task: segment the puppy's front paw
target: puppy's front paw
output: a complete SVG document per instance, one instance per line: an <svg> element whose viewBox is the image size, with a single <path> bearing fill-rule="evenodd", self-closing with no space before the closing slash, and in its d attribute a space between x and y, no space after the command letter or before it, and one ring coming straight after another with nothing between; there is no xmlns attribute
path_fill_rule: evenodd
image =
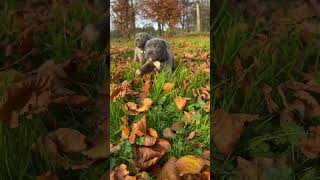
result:
<svg viewBox="0 0 320 180"><path fill-rule="evenodd" d="M156 68L156 69L160 70L161 64L159 61L156 61L153 63Z"/></svg>
<svg viewBox="0 0 320 180"><path fill-rule="evenodd" d="M138 68L135 73L138 75L142 74L141 73L141 72Z"/></svg>

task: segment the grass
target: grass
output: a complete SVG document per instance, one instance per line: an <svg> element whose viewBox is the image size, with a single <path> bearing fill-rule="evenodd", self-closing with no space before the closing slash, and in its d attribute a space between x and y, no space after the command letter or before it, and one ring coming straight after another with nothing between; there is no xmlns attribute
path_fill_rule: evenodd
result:
<svg viewBox="0 0 320 180"><path fill-rule="evenodd" d="M56 172L60 179L76 179L87 180L98 179L105 173L109 166L109 161L102 162L87 169L79 170L65 170L58 166L49 157L40 159L39 155L31 150L31 146L39 136L45 135L55 129L47 120L46 117L39 117L24 120L18 128L9 129L6 125L0 124L0 169L1 179L16 180L36 179L34 177L50 170ZM75 22L81 22L82 26L92 22L98 18L89 10L80 4L72 4L64 19L58 10L53 8L48 11L55 17L48 21L46 30L35 33L33 37L33 47L40 49L40 55L32 58L36 60L26 60L32 62L33 67L37 67L48 59L52 59L57 63L62 63L73 56L73 50L80 48L79 34L75 33L68 35L65 34L65 30L73 29ZM49 108L49 115L56 118L58 127L64 127L73 128L78 130L89 137L95 134L95 128L87 126L82 119L96 110L92 107L81 109L77 109L52 105ZM70 88L89 97L96 98L98 90L106 80L106 66L104 61L100 61L96 64L90 65L87 70L83 70L78 73ZM0 31L0 36L3 41L1 43L8 44L14 41L24 29L19 28L16 16L9 15L12 11L21 8L19 3L13 0L1 2L1 7L5 8L1 10L0 17L1 22ZM4 51L0 51L0 65L3 65L5 58ZM22 55L13 55L12 63L22 57ZM18 70L23 70L25 67L19 64L13 67ZM35 23L35 18L25 23L29 25ZM87 53L94 51L96 47L92 47ZM1 82L1 86L5 83L11 82ZM91 77L89 82L87 77Z"/></svg>
<svg viewBox="0 0 320 180"><path fill-rule="evenodd" d="M170 139L171 149L159 163L164 163L169 157L174 156L178 158L184 155L192 154L200 156L204 150L208 150L210 141L208 134L210 131L209 113L206 113L203 109L204 101L195 99L191 90L209 85L209 75L199 69L193 72L183 63L179 63L175 71L171 72L162 71L151 76L152 84L150 88L148 97L153 100L152 108L145 113L147 121L147 127L151 127L155 129L161 138L163 138L162 131L166 128L170 127L174 122L183 122L183 111L178 110L173 99L177 96L193 98L186 104L184 111L190 112L198 110L201 114L193 117L197 120L193 124L184 126L184 130L178 131L175 137ZM111 60L111 78L116 70L115 65L128 63L129 65L119 66L125 69L121 75L120 79L113 78L111 83L119 84L124 80L131 80L134 76L135 70L142 65L135 62L130 62L133 58L133 43L130 41L119 41L115 40L111 42L111 48L124 47L132 48L132 50L120 53L117 58ZM177 61L181 61L183 57L183 52L209 52L209 36L183 36L168 38ZM127 116L130 123L140 119L142 115L130 116L126 114L121 107L127 102L134 102L138 104L137 97L128 96L111 103L110 111L111 119L110 127L111 139L111 143L118 144L121 136L121 116ZM125 140L119 153L114 153L111 168L122 163L130 164L132 155L130 152L130 144ZM169 94L164 94L162 88L165 83L173 83L174 87ZM192 131L196 131L196 137L190 141L185 139ZM143 83L139 83L134 89L138 91L142 90ZM203 143L204 147L196 148L197 142Z"/></svg>
<svg viewBox="0 0 320 180"><path fill-rule="evenodd" d="M215 46L213 50L215 67L219 69L223 69L224 77L217 76L213 86L214 91L219 91L224 97L219 99L215 98L215 110L221 108L229 112L253 114L259 114L259 119L249 124L232 154L226 157L217 151L214 144L211 149L213 160L213 170L215 179L230 179L235 172L236 168L236 158L239 156L249 159L259 156L271 157L275 158L286 157L290 159L291 163L287 175L293 179L316 179L320 177L319 170L319 160L311 160L305 157L295 146L300 139L305 137L307 128L310 124L295 123L285 128L281 128L278 115L269 113L260 88L263 83L272 86L273 90L272 94L277 104L283 109L281 98L275 89L280 83L290 79L301 80L297 73L305 71L310 65L319 71L320 54L316 47L316 41L311 41L307 43L301 41L301 37L299 33L294 31L285 36L281 37L279 41L271 41L271 50L267 51L263 49L265 44L260 45L255 42L255 35L262 33L265 28L251 22L241 14L229 11L225 6L221 6L214 20L213 31L214 41L212 42ZM234 59L239 54L243 62L244 70L252 79L251 85L244 81L238 81L234 78L233 65ZM246 32L241 32L239 26L244 22L249 23L249 30ZM250 56L255 57L259 64L256 68L252 68L250 61ZM244 86L248 87L247 93L241 92ZM319 119L313 121L313 125L319 124ZM318 95L317 99L319 103Z"/></svg>

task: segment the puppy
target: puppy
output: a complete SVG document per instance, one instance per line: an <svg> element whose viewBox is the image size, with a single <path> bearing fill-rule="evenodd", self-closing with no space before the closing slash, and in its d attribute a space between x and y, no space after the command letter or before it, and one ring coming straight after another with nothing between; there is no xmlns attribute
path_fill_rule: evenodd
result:
<svg viewBox="0 0 320 180"><path fill-rule="evenodd" d="M141 62L139 63L144 64L146 60L145 59L145 54L144 54L146 42L151 39L152 39L152 36L149 34L144 32L140 32L135 35L135 48L134 57L134 61L136 61Z"/></svg>
<svg viewBox="0 0 320 180"><path fill-rule="evenodd" d="M159 70L163 69L168 70L172 70L174 67L174 58L171 52L169 43L163 39L158 38L155 38L148 40L145 46L145 59L147 60L141 68L136 71L136 74L140 75L141 74L149 73L155 70Z"/></svg>

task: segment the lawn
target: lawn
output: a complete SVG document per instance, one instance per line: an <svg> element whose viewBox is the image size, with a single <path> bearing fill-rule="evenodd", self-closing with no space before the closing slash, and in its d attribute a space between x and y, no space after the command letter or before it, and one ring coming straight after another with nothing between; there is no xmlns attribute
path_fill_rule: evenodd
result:
<svg viewBox="0 0 320 180"><path fill-rule="evenodd" d="M139 76L135 75L135 70L141 66L138 62L133 62L133 40L111 40L111 102L110 112L111 118L110 127L111 143L114 145L120 145L120 150L112 155L111 166L113 168L122 164L130 165L135 164L133 158L134 155L131 150L137 144L130 144L128 139L122 137L123 132L122 128L123 123L122 118L126 118L128 122L128 127L139 120L144 116L146 117L146 127L155 129L159 138L168 139L171 147L155 166L161 166L172 156L179 158L186 155L193 155L200 157L205 150L209 150L210 144L210 116L208 107L210 103L209 66L210 61L209 54L210 46L209 34L202 34L200 35L181 36L166 38L170 44L176 60L177 68L172 72L161 71L150 75ZM151 108L137 115L131 115L124 107L128 102L132 102L136 104L140 104L141 92L145 92L145 83L150 80L150 84L147 95L143 98L150 98L153 102ZM131 91L137 93L127 93L124 97L112 99L120 93L112 96L112 94L118 90L123 82L130 82L129 87ZM175 131L174 136L170 137L162 132L176 123L184 125ZM186 103L181 110L177 108L175 101L175 97L190 98ZM173 85L169 92L164 92L163 87L167 82ZM195 136L187 139L191 132L195 133ZM151 166L146 172L151 172L154 166ZM191 117L188 123L188 118L186 118L186 113ZM152 176L157 177L157 174Z"/></svg>

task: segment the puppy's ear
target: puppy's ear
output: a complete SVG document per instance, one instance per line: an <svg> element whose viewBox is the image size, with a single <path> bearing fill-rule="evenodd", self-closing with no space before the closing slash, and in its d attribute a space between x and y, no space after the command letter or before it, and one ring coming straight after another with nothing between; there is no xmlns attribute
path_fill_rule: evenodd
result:
<svg viewBox="0 0 320 180"><path fill-rule="evenodd" d="M162 41L164 45L168 50L170 47L170 46L167 41L163 40L164 41Z"/></svg>

